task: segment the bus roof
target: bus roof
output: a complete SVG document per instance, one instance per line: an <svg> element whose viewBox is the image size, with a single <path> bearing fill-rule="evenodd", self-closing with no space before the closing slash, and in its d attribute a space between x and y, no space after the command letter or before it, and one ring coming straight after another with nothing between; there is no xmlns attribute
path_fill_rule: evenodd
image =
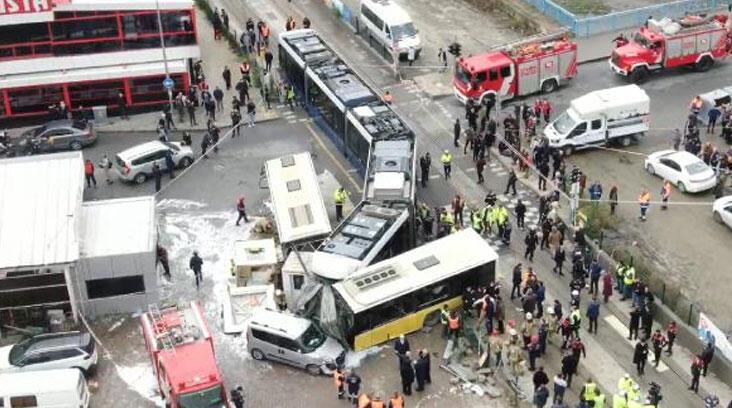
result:
<svg viewBox="0 0 732 408"><path fill-rule="evenodd" d="M355 314L390 300L401 295L440 281L480 265L496 261L499 256L482 237L473 230L468 228L431 242L404 253L398 256L375 264L358 272L333 286Z"/></svg>
<svg viewBox="0 0 732 408"><path fill-rule="evenodd" d="M284 244L299 241L316 239L330 234L331 227L310 153L304 152L280 157L266 162L265 167L272 204L272 210L277 226L280 242Z"/></svg>

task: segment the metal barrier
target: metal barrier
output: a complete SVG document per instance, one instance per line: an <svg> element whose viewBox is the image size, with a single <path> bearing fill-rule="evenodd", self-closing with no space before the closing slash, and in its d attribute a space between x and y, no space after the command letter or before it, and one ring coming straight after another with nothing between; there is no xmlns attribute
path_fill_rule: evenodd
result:
<svg viewBox="0 0 732 408"><path fill-rule="evenodd" d="M579 37L587 37L599 34L637 27L643 24L650 15L657 18L666 17L678 17L684 14L718 9L723 6L732 4L732 0L681 0L662 4L658 4L630 10L625 10L599 16L577 16L551 0L524 0L545 15L552 18L562 25L570 28L572 32Z"/></svg>

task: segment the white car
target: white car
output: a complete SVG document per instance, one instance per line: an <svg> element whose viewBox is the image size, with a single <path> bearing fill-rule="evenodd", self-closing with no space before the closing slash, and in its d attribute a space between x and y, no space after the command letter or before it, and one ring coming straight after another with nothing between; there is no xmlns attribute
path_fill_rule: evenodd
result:
<svg viewBox="0 0 732 408"><path fill-rule="evenodd" d="M686 151L664 150L649 155L646 159L644 165L646 170L651 174L670 181L674 185L682 192L689 192L693 193L705 191L714 187L717 181L717 177L714 171L700 159L694 155Z"/></svg>
<svg viewBox="0 0 732 408"><path fill-rule="evenodd" d="M728 227L732 228L732 194L718 199L714 201L712 211L714 220L720 223L726 224Z"/></svg>
<svg viewBox="0 0 732 408"><path fill-rule="evenodd" d="M167 163L166 156L169 155L172 160L175 167L181 168L185 168L189 166L195 161L195 157L190 146L184 145L179 142L173 142L151 141L128 149L116 155L114 160L116 172L121 179L125 181L132 181L138 184L144 183L147 179L153 175L153 167L154 163L158 164L161 172L167 171Z"/></svg>
<svg viewBox="0 0 732 408"><path fill-rule="evenodd" d="M0 348L0 373L5 372L34 371L67 368L77 368L86 374L96 366L98 358L94 340L89 333L75 332L63 332L37 335L22 341L17 344Z"/></svg>

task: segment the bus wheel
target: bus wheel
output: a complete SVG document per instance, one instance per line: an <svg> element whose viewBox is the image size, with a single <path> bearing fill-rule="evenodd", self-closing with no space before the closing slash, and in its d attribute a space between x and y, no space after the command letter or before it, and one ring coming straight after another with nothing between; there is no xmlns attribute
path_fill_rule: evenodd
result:
<svg viewBox="0 0 732 408"><path fill-rule="evenodd" d="M708 56L703 56L698 62L694 64L694 67L695 71L700 72L705 72L709 70L713 66L714 62L712 58Z"/></svg>
<svg viewBox="0 0 732 408"><path fill-rule="evenodd" d="M557 88L558 87L557 83L555 79L550 79L543 82L541 88L542 93L546 94L554 92Z"/></svg>
<svg viewBox="0 0 732 408"><path fill-rule="evenodd" d="M649 73L647 68L645 67L638 67L634 69L633 70L630 75L630 81L633 83L638 84L643 83L648 79Z"/></svg>
<svg viewBox="0 0 732 408"><path fill-rule="evenodd" d="M440 311L436 310L426 316L424 320L424 326L431 327L435 326L436 325L440 322Z"/></svg>

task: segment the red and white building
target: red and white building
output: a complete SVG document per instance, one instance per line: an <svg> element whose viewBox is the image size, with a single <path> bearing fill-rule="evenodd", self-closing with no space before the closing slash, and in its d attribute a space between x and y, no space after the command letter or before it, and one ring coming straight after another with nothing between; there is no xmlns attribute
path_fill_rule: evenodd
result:
<svg viewBox="0 0 732 408"><path fill-rule="evenodd" d="M0 120L46 114L50 105L63 101L73 111L82 107L106 106L112 114L118 112L118 93L124 92L128 108L167 103L168 96L162 82L166 76L156 8L160 8L169 73L175 82L173 92L188 91L193 62L200 57L197 36L195 12L192 0L0 0Z"/></svg>

